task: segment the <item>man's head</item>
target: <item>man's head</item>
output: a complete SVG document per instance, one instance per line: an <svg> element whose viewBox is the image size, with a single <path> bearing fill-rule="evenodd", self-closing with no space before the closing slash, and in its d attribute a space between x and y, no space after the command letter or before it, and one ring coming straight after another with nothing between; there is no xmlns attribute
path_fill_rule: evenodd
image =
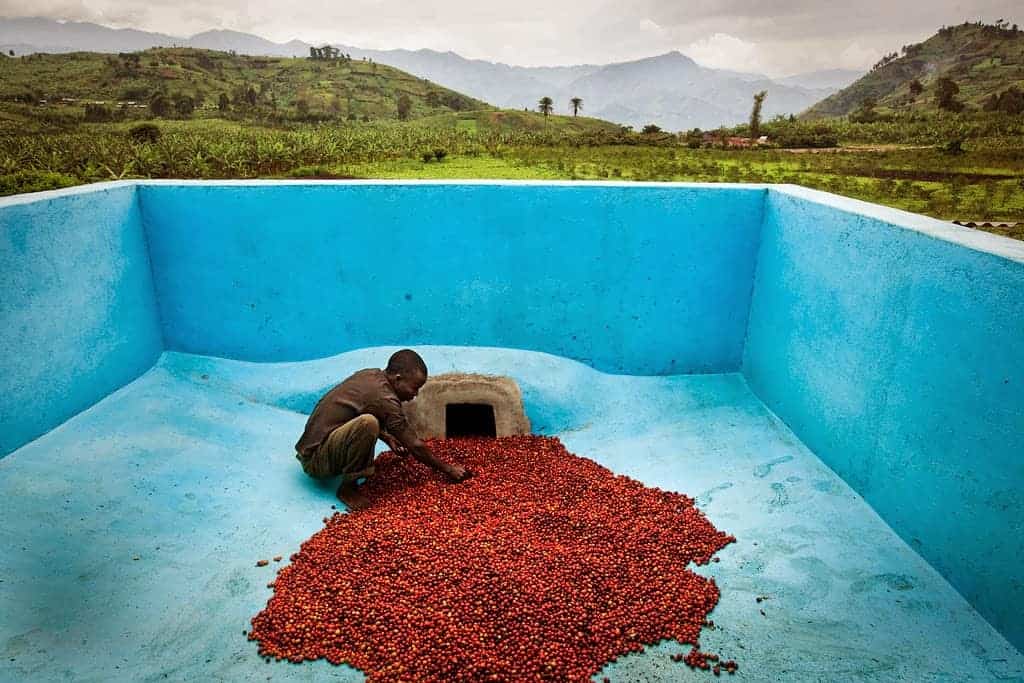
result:
<svg viewBox="0 0 1024 683"><path fill-rule="evenodd" d="M415 352L409 349L403 349L393 354L389 359L385 372L391 385L399 399L403 401L413 400L427 379L427 368L422 358Z"/></svg>

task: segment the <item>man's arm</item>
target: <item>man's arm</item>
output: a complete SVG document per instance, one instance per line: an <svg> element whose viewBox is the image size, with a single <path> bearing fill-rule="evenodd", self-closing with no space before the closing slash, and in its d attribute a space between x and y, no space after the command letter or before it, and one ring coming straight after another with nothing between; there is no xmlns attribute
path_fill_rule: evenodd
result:
<svg viewBox="0 0 1024 683"><path fill-rule="evenodd" d="M411 428L407 428L401 433L395 436L401 445L420 462L444 473L454 481L460 482L466 479L471 474L463 467L456 464L449 464L437 458L425 443L421 441Z"/></svg>
<svg viewBox="0 0 1024 683"><path fill-rule="evenodd" d="M398 455L403 456L409 455L409 452L401 442L388 432L382 430L379 434L380 440L384 442L392 451Z"/></svg>

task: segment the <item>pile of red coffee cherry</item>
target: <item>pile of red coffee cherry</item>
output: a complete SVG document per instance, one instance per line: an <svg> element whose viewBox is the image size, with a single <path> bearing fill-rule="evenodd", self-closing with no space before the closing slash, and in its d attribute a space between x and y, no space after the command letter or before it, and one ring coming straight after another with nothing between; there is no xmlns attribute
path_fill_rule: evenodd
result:
<svg viewBox="0 0 1024 683"><path fill-rule="evenodd" d="M588 681L611 661L668 638L695 646L685 662L703 669L717 661L697 649L701 628L720 596L715 581L689 570L690 563L707 564L715 553L736 539L716 529L685 495L652 488L568 452L556 437L517 436L492 439L435 440L429 444L440 458L466 466L475 476L457 485L412 459L385 453L378 460L377 474L363 487L372 504L367 510L325 518L325 527L301 546L270 584L275 590L265 609L253 619L249 639L257 641L262 657L295 662L322 658L361 669L371 681Z"/></svg>

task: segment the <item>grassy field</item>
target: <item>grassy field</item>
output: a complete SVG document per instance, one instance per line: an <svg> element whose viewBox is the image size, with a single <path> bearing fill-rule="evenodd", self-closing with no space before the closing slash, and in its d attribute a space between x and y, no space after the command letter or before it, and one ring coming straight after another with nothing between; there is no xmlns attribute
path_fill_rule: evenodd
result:
<svg viewBox="0 0 1024 683"><path fill-rule="evenodd" d="M111 179L139 177L203 178L299 177L318 178L433 178L606 179L670 181L794 183L950 220L1024 222L1024 137L971 140L961 153L951 154L938 145L862 144L824 150L688 148L677 135L648 136L601 130L566 117L551 117L547 123L537 113L484 111L442 115L416 122L386 121L346 125L304 124L279 129L217 119L158 121L160 139L146 143L131 139L128 123L82 124L70 130L28 135L0 132L0 193L9 194ZM1024 239L1024 227L992 230Z"/></svg>
<svg viewBox="0 0 1024 683"><path fill-rule="evenodd" d="M768 121L764 127L775 140L813 138L824 129L824 137L840 141L839 148L813 149L689 147L687 135L634 133L600 120L504 110L443 111L411 120L288 122L273 125L215 118L153 119L145 122L158 130L154 138L132 136L131 130L140 120L102 123L35 121L35 127L18 122L24 105L5 103L0 106L0 194L12 194L120 178L244 178L267 177L350 178L490 178L794 183L949 220L1019 222L1021 226L990 230L1024 240L1024 117L984 115L917 118L904 121L853 125L843 119L827 123Z"/></svg>

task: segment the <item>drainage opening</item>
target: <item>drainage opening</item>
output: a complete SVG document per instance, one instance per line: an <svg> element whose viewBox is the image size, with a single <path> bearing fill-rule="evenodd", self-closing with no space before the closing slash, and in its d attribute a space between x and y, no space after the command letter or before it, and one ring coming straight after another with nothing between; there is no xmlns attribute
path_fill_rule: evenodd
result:
<svg viewBox="0 0 1024 683"><path fill-rule="evenodd" d="M496 432L494 410L493 406L489 404L461 403L450 403L445 405L445 434L447 438L460 437L496 437Z"/></svg>

